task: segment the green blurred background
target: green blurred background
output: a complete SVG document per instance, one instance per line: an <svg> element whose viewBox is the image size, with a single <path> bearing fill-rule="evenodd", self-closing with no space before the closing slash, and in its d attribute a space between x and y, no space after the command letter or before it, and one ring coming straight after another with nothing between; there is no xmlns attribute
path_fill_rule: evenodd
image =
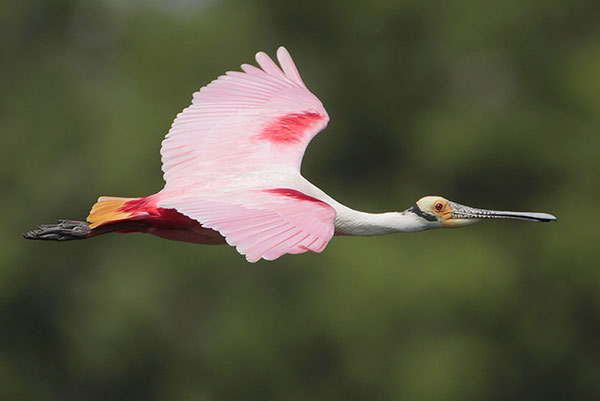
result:
<svg viewBox="0 0 600 401"><path fill-rule="evenodd" d="M0 9L0 130L2 137L0 256L0 400L600 400L600 261L598 256L600 212L600 2L590 0L424 1L419 0L262 2L258 1L24 0L2 2ZM98 195L139 196L155 193L163 186L158 148L176 113L188 105L193 92L227 70L235 70L261 49L272 55L281 44L289 48L309 88L321 98L331 117L330 126L307 148L303 175L348 206L369 211L404 210L424 195L439 195L477 207L554 212L559 223L489 222L464 229L370 238L336 238L322 254L306 254L250 265L233 249L171 242L144 235L106 236L83 242L53 243L24 241L20 233L58 218L83 219Z"/></svg>

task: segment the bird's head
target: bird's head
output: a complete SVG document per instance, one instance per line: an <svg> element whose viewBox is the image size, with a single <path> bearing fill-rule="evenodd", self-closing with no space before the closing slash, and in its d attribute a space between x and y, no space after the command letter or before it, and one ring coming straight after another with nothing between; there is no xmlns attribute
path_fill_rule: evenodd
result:
<svg viewBox="0 0 600 401"><path fill-rule="evenodd" d="M547 213L531 212L515 212L480 209L462 205L448 200L439 196L427 196L418 200L415 205L406 211L416 215L422 222L425 228L452 228L465 226L479 221L483 219L492 219L496 218L509 219L517 219L538 222L543 222L556 221L556 217Z"/></svg>

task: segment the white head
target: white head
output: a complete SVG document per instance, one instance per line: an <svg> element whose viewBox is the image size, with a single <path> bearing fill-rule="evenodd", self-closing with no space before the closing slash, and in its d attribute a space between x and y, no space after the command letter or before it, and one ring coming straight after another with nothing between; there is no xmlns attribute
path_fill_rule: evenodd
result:
<svg viewBox="0 0 600 401"><path fill-rule="evenodd" d="M407 213L412 213L418 217L426 229L435 228L451 228L460 227L474 223L483 219L503 218L504 219L517 219L538 222L543 222L556 221L556 217L547 213L529 212L515 212L478 209L456 203L439 196L427 196L418 200L416 204L404 212Z"/></svg>

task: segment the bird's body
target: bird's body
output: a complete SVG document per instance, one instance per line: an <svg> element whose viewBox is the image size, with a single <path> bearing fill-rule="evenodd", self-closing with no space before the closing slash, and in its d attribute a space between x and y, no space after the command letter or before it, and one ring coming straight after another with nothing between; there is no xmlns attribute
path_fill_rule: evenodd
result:
<svg viewBox="0 0 600 401"><path fill-rule="evenodd" d="M281 46L277 53L281 69L265 53L258 53L256 59L261 69L244 64L241 72L229 72L194 94L192 104L177 116L161 147L165 186L159 193L141 198L100 197L88 216L88 222L63 221L26 234L26 238L59 240L86 238L108 232L145 232L169 239L206 244L231 244L251 262L261 259L273 260L287 253L321 252L334 235L376 235L398 232L422 231L429 228L462 226L483 218L497 217L544 221L556 220L553 216L542 213L500 212L469 208L438 197L424 197L406 211L374 214L355 211L339 203L304 178L300 172L302 157L310 140L327 125L329 118L321 102L306 88L287 50Z"/></svg>

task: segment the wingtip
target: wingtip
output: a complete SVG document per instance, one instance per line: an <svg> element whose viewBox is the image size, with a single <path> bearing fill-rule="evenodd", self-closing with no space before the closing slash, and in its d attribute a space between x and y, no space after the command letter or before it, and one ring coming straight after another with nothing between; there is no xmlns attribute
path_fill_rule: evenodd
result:
<svg viewBox="0 0 600 401"><path fill-rule="evenodd" d="M305 87L305 85L293 60L288 50L284 46L280 46L277 50L277 58L281 66L283 71L287 77L298 85Z"/></svg>
<svg viewBox="0 0 600 401"><path fill-rule="evenodd" d="M278 45L276 52L278 56L280 54L278 53L283 53L289 55L289 53L285 46L281 45L279 47ZM261 58L266 56L270 58L266 52L262 51L258 51L255 55L255 59Z"/></svg>
<svg viewBox="0 0 600 401"><path fill-rule="evenodd" d="M282 45L277 48L277 56L278 58L282 56L282 55L285 56L290 57L290 56L289 52L285 46Z"/></svg>
<svg viewBox="0 0 600 401"><path fill-rule="evenodd" d="M255 54L255 58L256 62L260 64L261 60L266 57L268 58L269 57L264 51L260 51Z"/></svg>
<svg viewBox="0 0 600 401"><path fill-rule="evenodd" d="M275 66L275 68L280 69L277 65L273 60L267 53L263 51L260 51L255 54L255 59L261 68L265 69L265 66L268 70L270 66Z"/></svg>
<svg viewBox="0 0 600 401"><path fill-rule="evenodd" d="M261 257L250 256L248 255L244 255L247 262L250 263L256 263L261 260Z"/></svg>

